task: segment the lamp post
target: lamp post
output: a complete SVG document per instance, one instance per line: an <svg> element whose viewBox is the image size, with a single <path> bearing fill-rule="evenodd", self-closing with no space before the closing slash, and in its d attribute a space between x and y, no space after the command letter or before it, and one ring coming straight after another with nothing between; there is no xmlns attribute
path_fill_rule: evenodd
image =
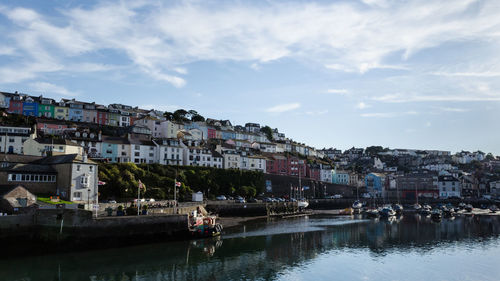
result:
<svg viewBox="0 0 500 281"><path fill-rule="evenodd" d="M89 188L87 189L88 193L88 206L89 210L93 211L92 210L90 207L90 193L91 189Z"/></svg>

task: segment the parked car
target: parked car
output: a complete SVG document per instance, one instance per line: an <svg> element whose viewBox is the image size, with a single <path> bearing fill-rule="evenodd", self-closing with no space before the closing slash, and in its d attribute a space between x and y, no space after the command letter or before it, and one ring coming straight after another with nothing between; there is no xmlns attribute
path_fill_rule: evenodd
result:
<svg viewBox="0 0 500 281"><path fill-rule="evenodd" d="M154 198L150 198L145 201L149 202L155 202L155 199Z"/></svg>
<svg viewBox="0 0 500 281"><path fill-rule="evenodd" d="M111 203L115 204L118 202L115 200L108 200L107 203Z"/></svg>
<svg viewBox="0 0 500 281"><path fill-rule="evenodd" d="M234 201L237 203L246 203L245 199L241 197L239 198L238 198Z"/></svg>
<svg viewBox="0 0 500 281"><path fill-rule="evenodd" d="M250 198L246 201L249 203L256 203L260 201L254 198Z"/></svg>
<svg viewBox="0 0 500 281"><path fill-rule="evenodd" d="M224 195L220 195L216 197L217 200L222 201L227 200L225 196Z"/></svg>

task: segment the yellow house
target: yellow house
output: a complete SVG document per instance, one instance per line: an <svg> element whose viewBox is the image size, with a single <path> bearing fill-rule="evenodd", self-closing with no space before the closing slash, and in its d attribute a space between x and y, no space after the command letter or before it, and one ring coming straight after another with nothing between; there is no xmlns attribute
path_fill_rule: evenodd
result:
<svg viewBox="0 0 500 281"><path fill-rule="evenodd" d="M82 155L83 151L83 147L78 144L68 140L58 139L38 138L34 139L30 138L23 143L23 149L24 155L41 156L54 155L52 156L61 155L75 154Z"/></svg>
<svg viewBox="0 0 500 281"><path fill-rule="evenodd" d="M54 118L60 120L69 120L69 109L68 107L60 106L55 106L54 111Z"/></svg>

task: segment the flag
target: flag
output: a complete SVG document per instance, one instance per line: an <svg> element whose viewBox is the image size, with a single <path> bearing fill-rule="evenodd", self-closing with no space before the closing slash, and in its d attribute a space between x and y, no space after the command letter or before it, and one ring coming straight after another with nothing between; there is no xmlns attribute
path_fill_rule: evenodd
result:
<svg viewBox="0 0 500 281"><path fill-rule="evenodd" d="M139 189L145 189L145 186L141 181L140 179L138 182L138 185Z"/></svg>
<svg viewBox="0 0 500 281"><path fill-rule="evenodd" d="M175 185L177 187L181 187L181 182L177 182L176 180Z"/></svg>
<svg viewBox="0 0 500 281"><path fill-rule="evenodd" d="M102 181L98 181L98 185L106 185L106 182Z"/></svg>

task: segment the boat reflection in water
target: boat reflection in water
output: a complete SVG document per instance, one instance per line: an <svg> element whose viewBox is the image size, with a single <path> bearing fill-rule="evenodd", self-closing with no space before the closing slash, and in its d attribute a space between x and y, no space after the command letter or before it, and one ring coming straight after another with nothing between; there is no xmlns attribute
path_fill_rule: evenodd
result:
<svg viewBox="0 0 500 281"><path fill-rule="evenodd" d="M444 218L438 223L427 217L415 214L402 217L396 216L386 219L372 220L347 217L316 216L285 220L260 221L246 224L244 233L241 228L211 239L147 245L125 248L62 254L38 257L14 258L0 262L1 280L242 280L291 280L331 280L331 276L347 280L361 280L368 275L370 280L386 280L390 279L419 280L427 276L432 280L461 280L465 271L471 280L496 280L500 273L497 262L500 251L500 217L458 217L453 220Z"/></svg>

